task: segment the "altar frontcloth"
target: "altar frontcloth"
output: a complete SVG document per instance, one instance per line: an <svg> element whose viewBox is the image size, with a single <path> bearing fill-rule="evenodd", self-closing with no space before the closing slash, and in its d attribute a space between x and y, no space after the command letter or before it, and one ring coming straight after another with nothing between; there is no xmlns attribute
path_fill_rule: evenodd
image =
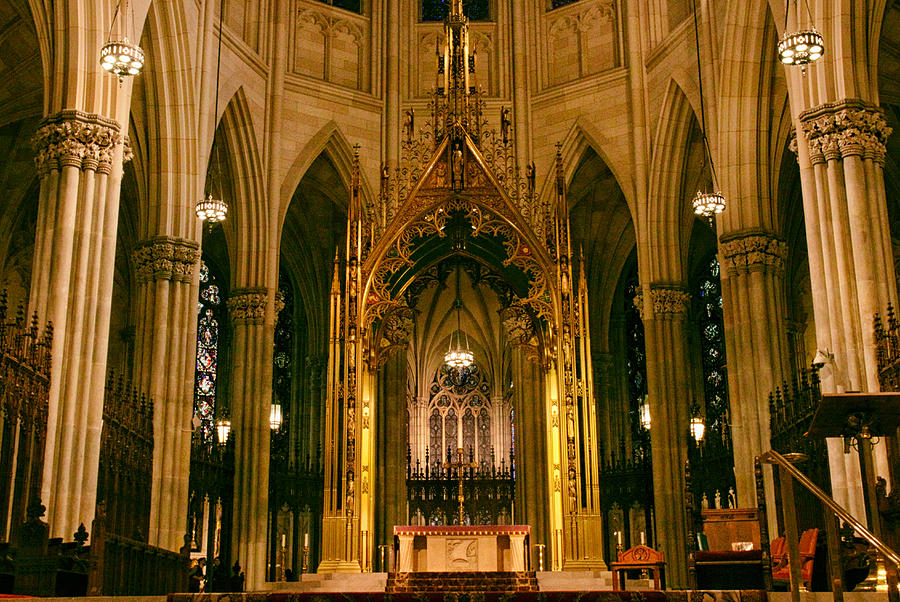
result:
<svg viewBox="0 0 900 602"><path fill-rule="evenodd" d="M396 553L396 570L400 572L449 572L456 571L495 572L500 571L519 572L528 570L530 526L525 525L454 525L450 526L394 526Z"/></svg>

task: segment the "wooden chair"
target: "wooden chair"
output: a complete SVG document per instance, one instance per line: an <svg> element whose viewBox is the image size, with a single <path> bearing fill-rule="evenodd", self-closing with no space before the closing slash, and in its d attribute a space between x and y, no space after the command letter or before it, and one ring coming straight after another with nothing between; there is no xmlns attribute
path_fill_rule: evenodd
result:
<svg viewBox="0 0 900 602"><path fill-rule="evenodd" d="M613 591L625 591L625 570L649 570L653 576L655 590L662 590L665 586L665 559L664 554L644 545L637 545L623 552L619 553L617 561L609 564L613 578Z"/></svg>
<svg viewBox="0 0 900 602"><path fill-rule="evenodd" d="M778 537L772 540L770 544L770 556L773 568L781 562L786 551L786 539L783 537Z"/></svg>
<svg viewBox="0 0 900 602"><path fill-rule="evenodd" d="M818 529L814 528L804 531L801 535L799 543L799 550L801 562L801 580L808 590L812 577L816 547L818 540ZM790 585L790 568L789 559L786 548L777 564L774 553L772 554L773 562L773 583L777 585Z"/></svg>
<svg viewBox="0 0 900 602"><path fill-rule="evenodd" d="M761 545L760 514L757 508L739 508L735 509L703 509L700 514L700 522L696 531L697 549L691 552L688 559L691 585L693 589L765 589L764 554ZM734 550L733 543L744 542L752 544L752 550Z"/></svg>

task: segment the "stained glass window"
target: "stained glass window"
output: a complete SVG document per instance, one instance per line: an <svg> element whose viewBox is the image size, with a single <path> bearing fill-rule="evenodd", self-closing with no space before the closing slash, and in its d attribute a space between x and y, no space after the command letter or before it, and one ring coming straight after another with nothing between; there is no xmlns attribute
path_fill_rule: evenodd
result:
<svg viewBox="0 0 900 602"><path fill-rule="evenodd" d="M699 314L699 325L706 408L706 421L708 429L719 430L728 422L728 400L726 362L724 332L723 306L720 278L720 265L714 256L705 265L698 287L700 309Z"/></svg>
<svg viewBox="0 0 900 602"><path fill-rule="evenodd" d="M199 423L197 429L198 435L203 442L212 444L214 437L214 425L216 404L220 325L220 316L222 309L222 299L220 289L215 276L205 261L201 261L200 274L200 292L198 306L198 320L195 375L194 414Z"/></svg>
<svg viewBox="0 0 900 602"><path fill-rule="evenodd" d="M555 9L564 6L577 2L579 0L551 0L551 9Z"/></svg>
<svg viewBox="0 0 900 602"><path fill-rule="evenodd" d="M440 466L443 457L442 450L442 418L439 411L436 407L432 412L429 420L430 434L430 444L429 449L431 462Z"/></svg>
<svg viewBox="0 0 900 602"><path fill-rule="evenodd" d="M463 433L462 446L467 460L470 453L474 459L475 449L475 417L472 411L472 408L466 408L463 418Z"/></svg>
<svg viewBox="0 0 900 602"><path fill-rule="evenodd" d="M624 292L625 313L626 363L632 430L634 435L641 435L640 406L645 401L647 393L647 380L644 332L643 324L639 310L634 302L635 298L640 290L637 271L637 267L635 263L626 281Z"/></svg>
<svg viewBox="0 0 900 602"><path fill-rule="evenodd" d="M422 21L440 22L444 20L448 13L451 0L422 0ZM463 0L463 12L470 21L490 21L490 0Z"/></svg>
<svg viewBox="0 0 900 602"><path fill-rule="evenodd" d="M361 13L361 0L318 0L321 2L337 7L357 13Z"/></svg>
<svg viewBox="0 0 900 602"><path fill-rule="evenodd" d="M486 408L482 407L478 417L478 455L482 464L488 465L489 459L491 444L491 438L490 417Z"/></svg>

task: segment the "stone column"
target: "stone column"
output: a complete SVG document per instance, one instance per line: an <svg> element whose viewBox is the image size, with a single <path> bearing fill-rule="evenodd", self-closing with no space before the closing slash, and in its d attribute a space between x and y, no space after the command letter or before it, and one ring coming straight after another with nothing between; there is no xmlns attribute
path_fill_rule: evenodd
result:
<svg viewBox="0 0 900 602"><path fill-rule="evenodd" d="M801 174L817 345L832 352L835 359L821 371L823 391L878 391L877 366L872 324L875 311L883 311L889 302L897 307L897 295L883 178L885 142L891 131L879 109L856 99L825 104L800 113L794 123L799 131L797 148ZM840 445L830 444L829 449L833 494L837 501L859 515L863 515L861 480L856 454L843 454ZM879 474L888 474L883 448L875 452Z"/></svg>
<svg viewBox="0 0 900 602"><path fill-rule="evenodd" d="M685 483L684 478L689 423L688 406L690 399L690 367L687 349L687 314L691 296L683 290L662 285L651 285L649 295L638 297L635 301L641 309L644 321L651 428L652 463L657 542L667 558L667 582L669 587L687 587L686 515L684 508Z"/></svg>
<svg viewBox="0 0 900 602"><path fill-rule="evenodd" d="M512 403L515 410L517 455L516 492L514 515L514 523L531 525L531 544L546 544L547 566L551 566L551 552L553 548L550 530L550 505L551 493L548 481L550 458L547 444L549 427L546 420L546 396L541 369L534 360L528 358L521 347L512 350L512 365L514 384ZM561 484L557 478L554 486L558 492ZM555 565L561 564L561 559L557 559Z"/></svg>
<svg viewBox="0 0 900 602"><path fill-rule="evenodd" d="M241 563L246 575L245 586L247 590L260 587L265 580L270 437L269 416L271 401L271 372L274 330L274 311L268 310L270 293L267 288L241 288L233 290L228 304L233 330L233 366L230 397L232 426L235 439L235 488L234 493L232 558Z"/></svg>
<svg viewBox="0 0 900 602"><path fill-rule="evenodd" d="M154 449L149 544L176 551L182 546L186 525L189 467L184 460L190 457L190 445L197 319L199 243L163 235L143 242L131 253L137 279L136 312L138 319L134 368L134 380L140 390L148 394L154 402Z"/></svg>
<svg viewBox="0 0 900 602"><path fill-rule="evenodd" d="M772 233L755 230L730 233L722 236L720 245L722 293L725 316L725 331L728 359L728 376L734 456L734 467L739 507L756 506L754 468L754 457L771 449L768 395L786 379L789 375L784 282L784 260L786 256L786 244ZM774 491L770 479L766 497L770 508L774 508Z"/></svg>
<svg viewBox="0 0 900 602"><path fill-rule="evenodd" d="M36 312L41 322L47 320L54 326L45 463L41 494L52 536L70 538L81 523L90 526L95 510L103 400L107 360L108 337L123 156L123 146L119 123L102 116L66 109L44 120L34 137L35 161L41 184L40 189L29 313Z"/></svg>

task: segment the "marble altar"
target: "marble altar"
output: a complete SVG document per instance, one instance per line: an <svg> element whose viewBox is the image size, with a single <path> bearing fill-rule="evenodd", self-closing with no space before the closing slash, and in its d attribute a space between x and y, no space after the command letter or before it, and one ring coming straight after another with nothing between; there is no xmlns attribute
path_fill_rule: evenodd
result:
<svg viewBox="0 0 900 602"><path fill-rule="evenodd" d="M394 526L394 532L397 555L396 565L398 572L509 571L525 571L529 569L529 541L530 527L526 525L484 525L478 526L455 525L451 526Z"/></svg>

